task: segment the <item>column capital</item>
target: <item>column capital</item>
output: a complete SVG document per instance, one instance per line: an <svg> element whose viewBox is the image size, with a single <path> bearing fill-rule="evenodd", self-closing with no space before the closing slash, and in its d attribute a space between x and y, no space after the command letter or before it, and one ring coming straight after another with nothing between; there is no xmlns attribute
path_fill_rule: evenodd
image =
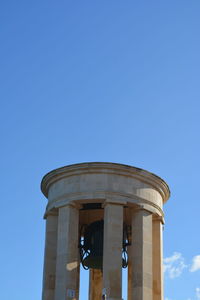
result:
<svg viewBox="0 0 200 300"><path fill-rule="evenodd" d="M125 206L127 203L127 201L123 200L125 201L121 200L111 199L106 199L102 205L103 209L106 205L112 204L110 205L114 205Z"/></svg>
<svg viewBox="0 0 200 300"><path fill-rule="evenodd" d="M153 215L153 222L161 222L164 226L165 222L164 217L162 216L157 215Z"/></svg>
<svg viewBox="0 0 200 300"><path fill-rule="evenodd" d="M67 207L75 208L75 209L79 210L83 207L82 206L81 204L76 202L77 201L72 201L74 202L71 202L64 204L61 206L55 208L55 207L48 211L47 209L43 217L43 219L45 219L49 216L58 216L58 212L60 208Z"/></svg>
<svg viewBox="0 0 200 300"><path fill-rule="evenodd" d="M140 211L144 211L148 212L148 213L153 215L153 212L147 209L146 208L144 205L138 205L134 207L132 207L132 212L133 214L139 212Z"/></svg>
<svg viewBox="0 0 200 300"><path fill-rule="evenodd" d="M82 205L74 201L72 202L70 202L64 205L59 207L59 209L65 207L74 208L78 210L82 208Z"/></svg>
<svg viewBox="0 0 200 300"><path fill-rule="evenodd" d="M58 209L53 209L49 211L46 211L43 217L43 219L47 219L48 216L58 216Z"/></svg>

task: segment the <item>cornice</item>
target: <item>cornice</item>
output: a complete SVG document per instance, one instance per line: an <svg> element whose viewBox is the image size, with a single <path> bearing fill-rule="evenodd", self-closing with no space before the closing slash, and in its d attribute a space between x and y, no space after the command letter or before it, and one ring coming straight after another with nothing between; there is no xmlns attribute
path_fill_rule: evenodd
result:
<svg viewBox="0 0 200 300"><path fill-rule="evenodd" d="M52 171L46 174L43 178L41 184L41 189L44 195L48 198L48 191L50 186L54 183L59 180L67 177L80 175L87 174L113 174L130 177L140 181L148 184L154 188L160 193L162 197L164 202L166 202L170 196L170 190L167 184L163 179L156 175L143 169L127 165L115 163L103 162L89 162L87 163L83 163L70 165L59 168Z"/></svg>

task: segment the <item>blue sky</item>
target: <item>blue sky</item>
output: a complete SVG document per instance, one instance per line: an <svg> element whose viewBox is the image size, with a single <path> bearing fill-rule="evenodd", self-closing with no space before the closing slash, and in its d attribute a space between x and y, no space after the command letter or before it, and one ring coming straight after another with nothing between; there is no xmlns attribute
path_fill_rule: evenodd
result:
<svg viewBox="0 0 200 300"><path fill-rule="evenodd" d="M123 163L146 169L164 178L170 186L172 194L165 208L164 252L165 260L165 300L200 300L200 247L199 232L200 224L199 183L200 153L199 130L200 98L200 1L171 0L165 1L121 1L115 0L103 1L24 1L2 0L0 6L0 50L1 148L1 229L1 250L0 261L1 299L34 300L41 298L41 291L43 260L45 223L42 219L46 201L40 190L40 182L43 175L52 169L72 163L91 161L107 161ZM86 299L86 291L83 284L81 290L81 300ZM85 281L87 276L84 272L82 276Z"/></svg>

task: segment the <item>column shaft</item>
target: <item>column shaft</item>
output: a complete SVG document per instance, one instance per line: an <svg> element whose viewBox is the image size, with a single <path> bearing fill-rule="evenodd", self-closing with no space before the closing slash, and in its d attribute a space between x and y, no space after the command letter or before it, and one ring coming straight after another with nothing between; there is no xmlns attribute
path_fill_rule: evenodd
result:
<svg viewBox="0 0 200 300"><path fill-rule="evenodd" d="M103 284L102 283L103 279L101 270L94 269L90 269L90 273L89 292L89 300L102 300L102 288Z"/></svg>
<svg viewBox="0 0 200 300"><path fill-rule="evenodd" d="M104 239L103 262L103 287L107 297L107 300L122 300L122 249L123 227L123 205L111 204L109 203L105 205L104 212Z"/></svg>
<svg viewBox="0 0 200 300"><path fill-rule="evenodd" d="M56 261L57 239L57 228L58 216L54 215L48 215L46 219L46 230L45 245L44 262L43 279L43 283L42 300L54 300L55 288L55 281L56 265Z"/></svg>
<svg viewBox="0 0 200 300"><path fill-rule="evenodd" d="M132 246L133 251L131 256L132 258L132 300L152 300L152 215L148 211L141 209L142 210L133 211L132 220Z"/></svg>
<svg viewBox="0 0 200 300"><path fill-rule="evenodd" d="M163 290L163 241L162 237L163 233L163 226L161 221L163 221L158 217L153 219L153 300L162 300L164 299Z"/></svg>
<svg viewBox="0 0 200 300"><path fill-rule="evenodd" d="M63 207L59 208L58 229L57 257L56 270L56 281L55 300L78 300L79 288L79 265L78 242L79 213L79 211L74 207L70 205Z"/></svg>

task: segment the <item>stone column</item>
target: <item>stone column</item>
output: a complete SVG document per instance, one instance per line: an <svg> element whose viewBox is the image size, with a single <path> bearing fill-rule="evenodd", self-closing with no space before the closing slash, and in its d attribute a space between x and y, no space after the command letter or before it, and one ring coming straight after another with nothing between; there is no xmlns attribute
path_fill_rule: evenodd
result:
<svg viewBox="0 0 200 300"><path fill-rule="evenodd" d="M69 205L59 208L58 227L57 257L56 268L56 281L55 300L78 300L79 288L79 261L78 244L78 240L79 232L78 234L79 222L79 213L78 209L71 205Z"/></svg>
<svg viewBox="0 0 200 300"><path fill-rule="evenodd" d="M45 245L44 262L43 279L43 283L42 300L54 300L55 288L55 281L56 265L56 261L57 239L57 227L58 217L56 213L50 212L47 217L46 220L46 230Z"/></svg>
<svg viewBox="0 0 200 300"><path fill-rule="evenodd" d="M152 239L152 214L144 209L133 211L132 218L132 245L133 251L131 256L132 262L132 291L131 300L152 300Z"/></svg>
<svg viewBox="0 0 200 300"><path fill-rule="evenodd" d="M102 286L103 288L102 279L102 271L100 270L94 269L90 269L89 287L89 300L102 300Z"/></svg>
<svg viewBox="0 0 200 300"><path fill-rule="evenodd" d="M123 206L118 204L106 203L104 209L104 238L103 261L103 290L107 297L106 300L122 300L122 249L123 227Z"/></svg>
<svg viewBox="0 0 200 300"><path fill-rule="evenodd" d="M154 216L153 219L153 300L162 300L164 299L163 290L163 237L162 239L163 231L163 218L158 216Z"/></svg>

